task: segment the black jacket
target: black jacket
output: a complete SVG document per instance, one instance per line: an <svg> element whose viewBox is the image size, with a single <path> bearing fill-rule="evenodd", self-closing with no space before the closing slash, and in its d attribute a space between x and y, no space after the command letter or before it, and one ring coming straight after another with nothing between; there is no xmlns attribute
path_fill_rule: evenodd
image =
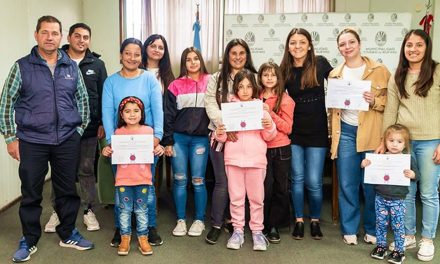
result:
<svg viewBox="0 0 440 264"><path fill-rule="evenodd" d="M97 135L98 126L102 125L101 102L102 98L103 86L104 82L107 77L107 73L104 62L100 59L99 60L100 55L91 51L87 49L84 59L79 63L79 67L81 71L87 90L89 99L90 115L90 122L83 134L83 138L93 137ZM62 48L66 53L69 47L66 43Z"/></svg>

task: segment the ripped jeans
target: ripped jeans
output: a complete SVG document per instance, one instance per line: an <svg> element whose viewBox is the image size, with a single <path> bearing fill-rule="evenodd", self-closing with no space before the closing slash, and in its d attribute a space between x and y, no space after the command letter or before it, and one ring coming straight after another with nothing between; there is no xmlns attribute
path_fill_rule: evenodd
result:
<svg viewBox="0 0 440 264"><path fill-rule="evenodd" d="M176 209L177 219L186 219L186 204L187 196L188 174L188 161L189 164L193 188L194 189L195 211L195 220L199 220L204 221L204 217L207 201L207 194L205 182L205 173L207 164L209 149L209 140L208 136L195 136L179 133L174 133L173 137L175 142L173 148L174 151L172 159L173 181L173 193Z"/></svg>

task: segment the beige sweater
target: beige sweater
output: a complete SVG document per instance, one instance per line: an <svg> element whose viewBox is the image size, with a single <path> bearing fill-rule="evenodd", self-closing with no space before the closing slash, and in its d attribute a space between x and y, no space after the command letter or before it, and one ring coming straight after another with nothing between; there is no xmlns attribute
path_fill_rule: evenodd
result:
<svg viewBox="0 0 440 264"><path fill-rule="evenodd" d="M410 135L411 140L425 140L440 139L440 65L437 65L434 75L434 82L428 93L427 97L421 97L414 94L415 87L413 84L418 79L418 74L412 74L408 73L405 84L406 89L410 97L406 99L399 97L398 89L395 83L394 76L390 78L388 86L388 96L384 114L383 129L384 130L389 126L396 123L404 125L409 129L411 136Z"/></svg>

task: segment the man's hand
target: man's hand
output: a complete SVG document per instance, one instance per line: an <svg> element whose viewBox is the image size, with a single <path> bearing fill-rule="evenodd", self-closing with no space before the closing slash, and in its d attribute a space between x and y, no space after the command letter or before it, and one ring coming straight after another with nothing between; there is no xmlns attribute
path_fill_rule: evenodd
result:
<svg viewBox="0 0 440 264"><path fill-rule="evenodd" d="M8 144L7 145L7 150L10 156L14 159L18 161L20 161L19 145L19 141L17 140L16 140Z"/></svg>

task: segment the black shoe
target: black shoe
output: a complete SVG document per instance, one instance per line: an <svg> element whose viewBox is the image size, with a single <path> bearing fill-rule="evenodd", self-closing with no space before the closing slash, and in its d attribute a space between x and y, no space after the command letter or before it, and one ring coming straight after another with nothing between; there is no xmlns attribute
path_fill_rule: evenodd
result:
<svg viewBox="0 0 440 264"><path fill-rule="evenodd" d="M221 228L211 227L210 231L209 232L205 238L205 241L210 244L216 244L221 233Z"/></svg>
<svg viewBox="0 0 440 264"><path fill-rule="evenodd" d="M405 256L403 252L399 252L395 250L393 250L388 256L388 262L391 263L397 264L401 264L405 258Z"/></svg>
<svg viewBox="0 0 440 264"><path fill-rule="evenodd" d="M377 246L371 251L370 256L373 258L383 260L387 252L387 249L384 247Z"/></svg>
<svg viewBox="0 0 440 264"><path fill-rule="evenodd" d="M297 240L302 240L304 237L304 222L296 222L295 225L294 230L292 234L292 237Z"/></svg>
<svg viewBox="0 0 440 264"><path fill-rule="evenodd" d="M115 232L110 244L111 247L118 247L121 242L120 228L116 228Z"/></svg>
<svg viewBox="0 0 440 264"><path fill-rule="evenodd" d="M150 245L155 246L159 246L163 244L163 241L157 231L156 227L148 227L149 232L148 237L148 241Z"/></svg>
<svg viewBox="0 0 440 264"><path fill-rule="evenodd" d="M234 230L234 228L232 224L232 222L226 223L226 221L223 225L224 230L228 233L231 234L233 234Z"/></svg>
<svg viewBox="0 0 440 264"><path fill-rule="evenodd" d="M310 225L311 231L311 237L316 240L321 240L323 236L323 235L320 228L320 223L317 221L312 221Z"/></svg>
<svg viewBox="0 0 440 264"><path fill-rule="evenodd" d="M276 244L280 243L280 237L278 229L274 227L272 227L266 237L270 243Z"/></svg>

